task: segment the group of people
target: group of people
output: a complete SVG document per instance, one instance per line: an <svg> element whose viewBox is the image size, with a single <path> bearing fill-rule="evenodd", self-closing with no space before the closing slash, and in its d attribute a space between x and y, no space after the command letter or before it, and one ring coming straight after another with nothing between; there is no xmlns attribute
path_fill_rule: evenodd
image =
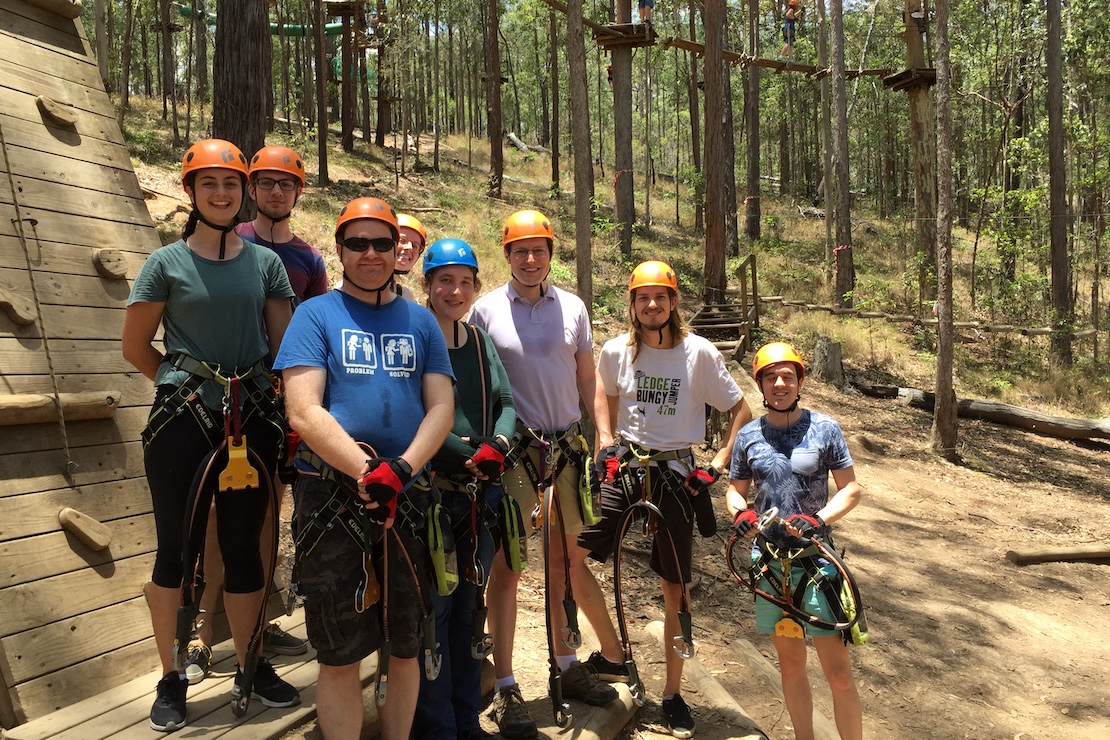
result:
<svg viewBox="0 0 1110 740"><path fill-rule="evenodd" d="M183 160L182 179L193 208L182 239L153 252L134 283L124 326L123 355L157 386L143 450L159 539L148 601L163 671L149 725L165 732L185 727L187 685L203 676L211 655L182 639L182 608L211 609L211 586L196 597L194 584L221 570L225 607L238 661L234 694L282 708L300 700L261 653L304 649L263 617L273 528L280 480L293 480L294 588L304 600L306 629L319 666L316 700L320 729L326 738L358 738L364 718L360 663L378 653L377 701L383 739L489 738L480 725L482 661L491 655L496 673L491 715L503 738L530 738L538 734L513 671L520 576L527 565L544 562L551 698L603 706L618 698L613 682L639 683L624 623L614 625L604 592L585 561L617 558L630 516L639 511L654 538L650 567L661 579L667 636L680 636L666 653L662 711L674 737L692 737L696 722L681 694L694 528L707 537L717 529L709 488L727 472L726 503L738 535L764 542L818 536L855 506L860 495L843 435L833 419L798 407L805 363L789 345L770 344L757 353L754 371L768 412L757 421L719 352L683 323L677 274L665 262L644 261L630 275L627 332L606 342L595 365L591 325L584 301L548 282L556 238L550 219L536 210L517 211L504 221L501 246L512 278L483 296L476 251L462 239L444 237L428 245L425 226L376 197L355 198L338 213L334 241L343 279L329 292L319 252L295 238L287 220L305 184L303 161L287 147L267 147L249 160L230 142L208 139L191 146ZM832 691L842 738L862 737L862 714L842 634L813 632L813 641ZM805 641L776 635L786 700L798 738L812 737L812 704L805 672ZM707 405L730 415L727 437L706 466L699 465L693 450L704 438ZM578 608L596 631L601 649L579 661ZM783 611L757 599L757 629L774 634ZM242 472L239 445L248 445L257 474L249 485L229 482ZM244 193L255 199L259 215L251 224L237 224ZM208 521L217 546L202 557L195 542ZM396 278L419 265L418 299ZM761 528L758 513L777 506L784 525ZM590 414L597 434L592 446L583 435L582 408ZM800 583L817 610L824 595ZM159 325L164 327L164 353L154 346ZM839 492L827 496L830 470Z"/></svg>

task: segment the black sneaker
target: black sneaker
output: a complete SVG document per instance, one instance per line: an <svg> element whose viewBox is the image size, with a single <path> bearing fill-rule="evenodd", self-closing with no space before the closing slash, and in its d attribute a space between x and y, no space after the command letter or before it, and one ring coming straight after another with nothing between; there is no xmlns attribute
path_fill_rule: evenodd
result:
<svg viewBox="0 0 1110 740"><path fill-rule="evenodd" d="M581 662L576 662L569 668L561 672L561 678L563 697L569 699L578 699L593 706L603 706L617 699L618 695L614 688L600 681L597 672L593 667Z"/></svg>
<svg viewBox="0 0 1110 740"><path fill-rule="evenodd" d="M149 724L152 729L165 732L171 732L183 728L186 723L186 695L188 684L187 679L182 679L175 671L166 674L157 684L156 698L150 713Z"/></svg>
<svg viewBox="0 0 1110 740"><path fill-rule="evenodd" d="M292 706L300 703L299 691L278 676L269 660L260 657L257 662L252 689L252 695L260 698L263 704L269 707L280 708ZM240 686L242 674L242 669L237 666L235 682L232 689L232 697L238 697L241 692Z"/></svg>
<svg viewBox="0 0 1110 740"><path fill-rule="evenodd" d="M514 684L500 690L496 693L492 703L491 715L498 727L500 735L509 740L523 740L536 737L538 730L535 721L531 718L525 705L518 685Z"/></svg>
<svg viewBox="0 0 1110 740"><path fill-rule="evenodd" d="M593 668L597 674L598 678L609 683L628 683L630 679L629 671L624 662L617 662L611 661L603 656L601 652L595 650L584 664Z"/></svg>
<svg viewBox="0 0 1110 740"><path fill-rule="evenodd" d="M262 636L263 650L275 654L293 656L306 653L308 649L307 642L286 632L275 622L270 622L265 629Z"/></svg>
<svg viewBox="0 0 1110 740"><path fill-rule="evenodd" d="M695 723L689 708L681 696L677 694L671 698L662 700L662 710L667 722L671 729L672 736L679 738L689 738L694 735Z"/></svg>

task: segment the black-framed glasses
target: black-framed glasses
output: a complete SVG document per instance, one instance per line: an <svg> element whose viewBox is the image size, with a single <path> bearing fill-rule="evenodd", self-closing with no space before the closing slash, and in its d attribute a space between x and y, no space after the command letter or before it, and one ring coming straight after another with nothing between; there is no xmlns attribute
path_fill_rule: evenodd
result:
<svg viewBox="0 0 1110 740"><path fill-rule="evenodd" d="M396 246L396 242L390 237L371 238L359 237L348 237L341 242L342 246L354 252L361 253L366 251L371 248L376 252L381 253L389 252L394 250Z"/></svg>
<svg viewBox="0 0 1110 740"><path fill-rule="evenodd" d="M282 192L293 192L299 184L297 180L291 179L276 180L271 178L259 178L254 183L257 188L261 190L268 191L272 190L275 186L279 187Z"/></svg>

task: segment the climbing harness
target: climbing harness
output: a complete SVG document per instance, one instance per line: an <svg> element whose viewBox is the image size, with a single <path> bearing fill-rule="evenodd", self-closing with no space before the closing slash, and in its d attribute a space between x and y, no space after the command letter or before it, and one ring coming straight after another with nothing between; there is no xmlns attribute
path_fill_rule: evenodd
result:
<svg viewBox="0 0 1110 740"><path fill-rule="evenodd" d="M735 563L735 552L749 552L746 548L736 546L745 539L734 533L727 543L725 552L727 565L734 578L754 594L763 598L782 609L784 618L776 625L776 635L804 638L803 624L824 630L841 632L846 643L861 645L868 639L862 599L854 576L830 543L825 543L825 537L797 538L801 545L797 547L781 547L768 540L764 530L782 521L777 508L773 507L761 515L756 526L759 534L755 537L761 553L747 565L742 568ZM810 583L825 597L835 621L830 621L805 611L802 601ZM801 568L806 577L795 588L791 588L791 570L795 567ZM822 571L818 559L824 559L835 568L838 576L830 577ZM770 569L773 561L779 561L782 576L778 576ZM760 587L760 578L769 584L771 592Z"/></svg>
<svg viewBox="0 0 1110 740"><path fill-rule="evenodd" d="M215 380L225 387L223 410L224 436L203 459L194 476L187 499L182 561L186 575L182 583L182 603L178 609L173 654L174 669L184 672L184 659L189 643L196 638L202 623L199 605L204 589L203 558L209 513L215 493L233 495L239 491L264 490L274 515L272 519L273 548L263 593L270 593L277 562L279 520L276 515L280 502L270 476L259 471L266 471L266 464L256 451L250 448L241 427L244 420L241 386L246 374L226 377L207 366ZM248 707L263 633L267 623L265 598L263 599L246 652L246 658L236 681L231 710L237 716L245 715ZM179 396L183 387L193 388L186 403L195 413L202 413L211 422L206 408L197 400L195 391L206 378L194 384L195 374L169 398ZM227 456L225 467L217 472L217 462L225 452ZM150 415L153 420L157 411L164 412L168 406L164 404ZM201 427L211 432L212 424Z"/></svg>
<svg viewBox="0 0 1110 740"><path fill-rule="evenodd" d="M558 666L554 649L553 622L549 596L545 587L544 599L545 615L545 625L549 662L549 691L555 724L560 728L567 727L573 719L569 705L563 697L561 671ZM542 528L544 569L544 582L546 587L550 580L550 525L552 509L559 520L561 531L565 531L562 512L558 499L554 494L554 477L543 490L543 506L544 512ZM564 564L566 575L563 605L568 620L560 638L567 647L574 649L582 645L577 623L577 607L573 599L571 584L569 555L564 544ZM548 444L545 449L541 447L544 467L553 467L555 460L552 446Z"/></svg>
<svg viewBox="0 0 1110 740"><path fill-rule="evenodd" d="M614 550L614 594L618 626L624 655L624 663L629 675L628 687L638 707L646 704L646 695L634 658L624 609L622 583L623 541L636 517L642 517L644 534L658 539L661 521L680 580L682 572L681 563L673 537L660 509L652 500L652 468L656 468L662 483L667 484L673 494L681 501L674 486L681 484L669 461L682 461L692 465L692 455L689 450L661 451L644 450L633 443L622 445L625 451L620 457L618 475L627 499L639 491L639 497L622 514L617 527L617 538ZM680 634L672 637L672 649L685 660L695 655L686 586L682 584L680 604L678 615ZM635 468L631 466L632 461L639 463ZM687 510L687 522L691 515Z"/></svg>
<svg viewBox="0 0 1110 740"><path fill-rule="evenodd" d="M294 584L303 559L314 550L326 532L339 525L361 549L363 577L354 595L356 612L362 613L381 603L383 640L379 653L378 679L375 694L378 707L384 703L388 688L388 674L391 645L388 616L389 596L389 545L390 533L398 546L414 584L421 612L421 630L424 659L424 672L427 680L435 680L441 671L442 660L435 637L435 616L424 598L422 584L408 549L398 533L396 525L387 530L367 516L355 480L339 472L306 447L301 447L294 457L312 467L318 476L332 484L332 496L309 516L307 522L293 532L295 547ZM440 505L437 500L423 512L406 497L397 506L397 523L407 528L415 539L427 542L431 519ZM415 475L397 497L410 488L435 492L425 474ZM373 563L373 547L380 543L382 550L382 572L379 578ZM368 443L357 442L373 461L378 455ZM372 532L380 532L380 538L374 539Z"/></svg>

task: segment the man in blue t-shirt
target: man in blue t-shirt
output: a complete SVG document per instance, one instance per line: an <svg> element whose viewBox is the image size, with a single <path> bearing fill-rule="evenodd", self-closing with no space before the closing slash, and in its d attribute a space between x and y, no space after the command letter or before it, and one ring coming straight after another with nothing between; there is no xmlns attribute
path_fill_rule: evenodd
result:
<svg viewBox="0 0 1110 740"><path fill-rule="evenodd" d="M431 561L416 520L428 509L428 490L413 483L454 424L453 375L444 337L433 315L425 308L400 298L391 290L398 230L395 210L378 198L357 198L340 211L336 232L338 257L343 268L343 286L298 308L274 364L283 373L290 426L303 437L297 465L301 472L294 485L294 530L298 548L293 576L305 601L307 631L319 664L317 708L321 729L327 737L357 737L363 721L359 664L380 647L390 652L378 660L390 680L381 682L379 692L389 688L379 714L383 740L405 740L409 736L419 689L420 624L424 601L421 592L431 581ZM351 532L370 521L369 532ZM388 590L379 597L376 592L382 581Z"/></svg>

